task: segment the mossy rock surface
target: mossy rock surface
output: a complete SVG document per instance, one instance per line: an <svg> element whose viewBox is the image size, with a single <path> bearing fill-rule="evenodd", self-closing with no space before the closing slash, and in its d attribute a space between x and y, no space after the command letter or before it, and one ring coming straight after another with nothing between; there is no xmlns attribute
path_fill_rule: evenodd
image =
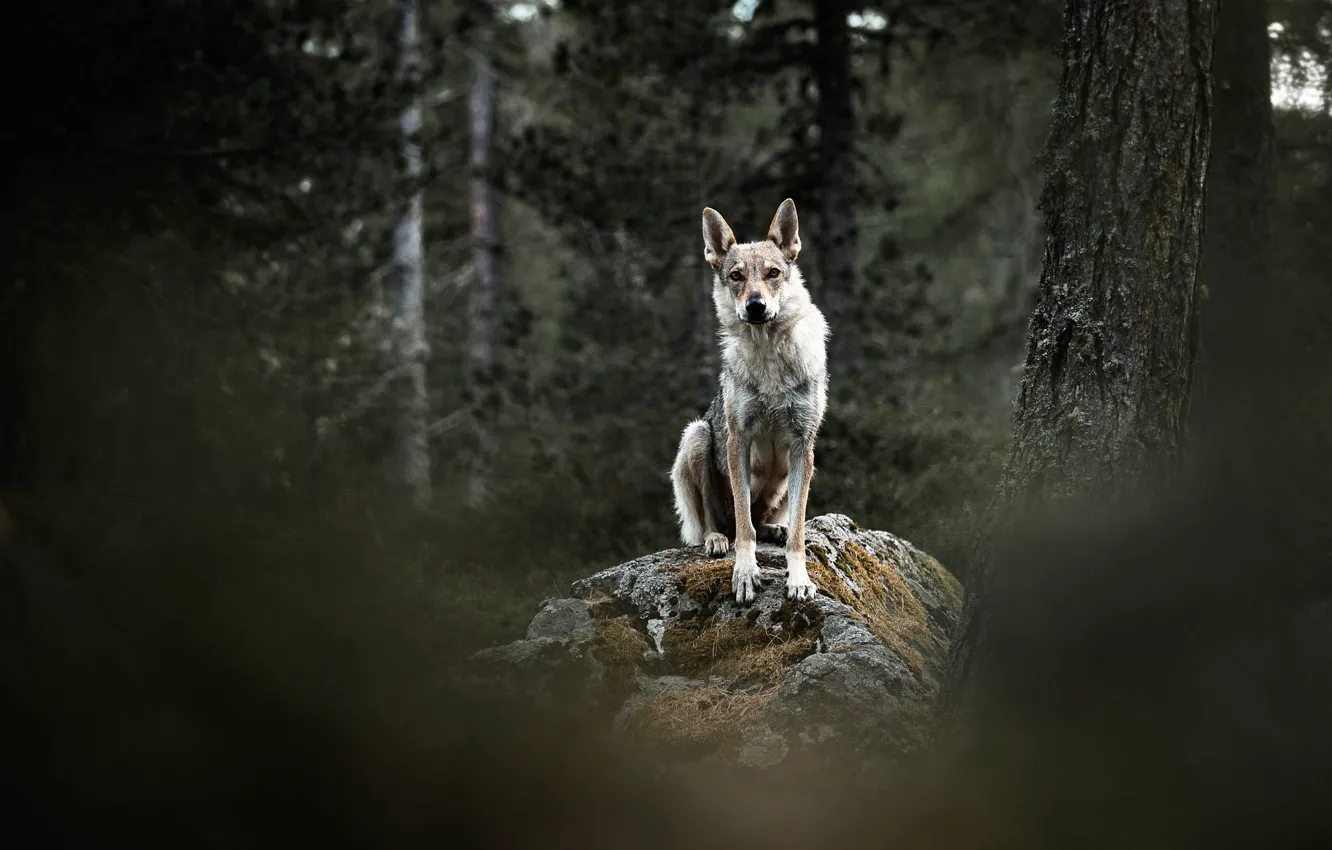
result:
<svg viewBox="0 0 1332 850"><path fill-rule="evenodd" d="M820 592L811 602L793 603L784 598L784 554L776 547L760 546L759 560L766 586L752 606L738 607L731 596L732 557L707 558L696 548L667 549L608 569L573 584L569 598L546 601L534 619L527 640L485 651L474 658L483 667L505 668L530 658L548 658L551 643L561 645L569 661L533 672L580 679L555 689L542 679L545 694L576 694L612 712L614 729L628 738L690 757L722 758L763 768L792 756L851 751L895 756L923 747L949 644L959 624L964 591L955 579L932 557L890 533L860 529L847 516L818 516L806 525L808 568Z"/></svg>

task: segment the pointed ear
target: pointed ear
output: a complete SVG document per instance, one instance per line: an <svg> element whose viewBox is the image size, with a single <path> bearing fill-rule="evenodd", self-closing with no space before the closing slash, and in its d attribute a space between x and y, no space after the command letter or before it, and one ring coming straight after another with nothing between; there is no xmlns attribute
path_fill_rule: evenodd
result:
<svg viewBox="0 0 1332 850"><path fill-rule="evenodd" d="M792 199L787 198L779 207L770 225L768 237L782 252L784 257L789 261L794 261L800 252L801 246L798 231L798 219L795 205Z"/></svg>
<svg viewBox="0 0 1332 850"><path fill-rule="evenodd" d="M720 214L711 208L705 208L702 217L702 228L704 243L704 253L705 259L715 270L720 270L724 259L729 250L736 242L733 232Z"/></svg>

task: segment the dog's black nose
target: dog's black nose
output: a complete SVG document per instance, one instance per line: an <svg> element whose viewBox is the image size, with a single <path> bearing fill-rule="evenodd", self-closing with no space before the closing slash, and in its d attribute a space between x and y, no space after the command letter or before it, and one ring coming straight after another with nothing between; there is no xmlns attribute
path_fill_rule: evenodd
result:
<svg viewBox="0 0 1332 850"><path fill-rule="evenodd" d="M747 317L749 321L763 321L766 317L766 303L764 299L760 297L753 297L748 299L745 306Z"/></svg>

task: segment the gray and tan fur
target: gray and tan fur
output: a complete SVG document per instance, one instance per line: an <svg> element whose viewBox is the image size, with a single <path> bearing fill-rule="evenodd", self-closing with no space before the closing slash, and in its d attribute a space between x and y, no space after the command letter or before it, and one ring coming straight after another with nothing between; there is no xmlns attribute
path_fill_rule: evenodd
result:
<svg viewBox="0 0 1332 850"><path fill-rule="evenodd" d="M801 248L795 204L789 198L780 205L764 241L739 244L722 216L710 208L703 210L704 257L715 271L713 298L718 319L722 363L718 393L703 418L690 423L684 431L671 475L681 536L686 545L701 545L708 556L725 556L734 537L733 593L742 605L755 599L760 580L755 551L758 540L785 545L787 596L804 601L817 594L806 567L804 534L806 505L814 465L814 443L825 411L827 394L826 343L829 331L825 318L811 300L795 262Z"/></svg>

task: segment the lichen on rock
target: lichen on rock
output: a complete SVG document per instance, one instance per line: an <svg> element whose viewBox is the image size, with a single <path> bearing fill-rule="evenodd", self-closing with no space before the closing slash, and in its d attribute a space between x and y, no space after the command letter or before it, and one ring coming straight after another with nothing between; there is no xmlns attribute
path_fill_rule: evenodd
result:
<svg viewBox="0 0 1332 850"><path fill-rule="evenodd" d="M545 602L533 621L526 640L477 654L472 667L512 683L517 667L545 686L532 692L547 698L581 698L608 711L608 725L629 739L691 758L705 755L756 767L773 766L795 753L816 755L839 747L894 756L921 748L949 643L960 620L963 588L936 560L905 541L884 532L860 529L846 516L832 514L811 519L806 530L810 574L821 590L814 600L795 604L784 598L784 555L774 547L761 546L758 559L765 585L752 606L738 607L731 596L732 558L710 559L694 548L666 550L616 566L574 583L569 598ZM558 672L566 686L552 689L548 681Z"/></svg>

